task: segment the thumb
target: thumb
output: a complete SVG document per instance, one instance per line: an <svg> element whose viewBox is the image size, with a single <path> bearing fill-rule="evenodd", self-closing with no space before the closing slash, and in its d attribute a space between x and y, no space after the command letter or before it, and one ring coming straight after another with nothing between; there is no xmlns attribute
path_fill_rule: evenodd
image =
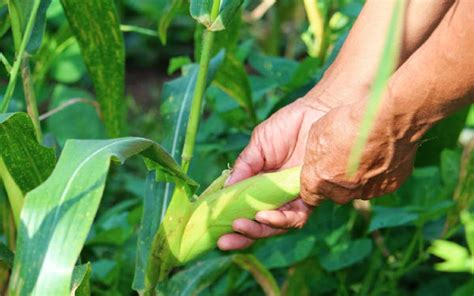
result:
<svg viewBox="0 0 474 296"><path fill-rule="evenodd" d="M250 142L244 149L240 154L236 161L232 170L232 174L226 182L225 186L228 186L253 176L259 173L264 167L265 160L260 145L257 140L254 133Z"/></svg>

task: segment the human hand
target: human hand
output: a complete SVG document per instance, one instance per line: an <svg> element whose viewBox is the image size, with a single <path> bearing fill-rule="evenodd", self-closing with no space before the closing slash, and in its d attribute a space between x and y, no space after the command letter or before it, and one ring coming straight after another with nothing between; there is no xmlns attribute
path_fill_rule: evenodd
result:
<svg viewBox="0 0 474 296"><path fill-rule="evenodd" d="M392 117L389 112L378 116L364 149L363 155L357 170L351 177L348 173L348 164L349 156L359 132L360 124L365 109L364 101L337 108L332 110L312 126L309 135L301 179L301 197L307 204L316 205L323 199L327 198L339 203L346 203L354 199L368 199L392 192L399 188L411 173L418 141L422 133L409 126L403 126Z"/></svg>
<svg viewBox="0 0 474 296"><path fill-rule="evenodd" d="M233 184L262 172L271 171L302 165L306 146L307 136L312 124L324 115L329 110L321 104L314 104L307 98L303 98L281 109L254 129L250 142L240 155L234 166L232 175L227 185ZM277 210L259 212L256 216L256 221L247 219L239 219L233 222L234 233L222 236L218 242L218 247L224 250L239 249L247 247L253 243L254 239L262 238L282 233L288 228L295 227L302 227L306 221L311 211L311 207L307 205L300 199L296 199Z"/></svg>

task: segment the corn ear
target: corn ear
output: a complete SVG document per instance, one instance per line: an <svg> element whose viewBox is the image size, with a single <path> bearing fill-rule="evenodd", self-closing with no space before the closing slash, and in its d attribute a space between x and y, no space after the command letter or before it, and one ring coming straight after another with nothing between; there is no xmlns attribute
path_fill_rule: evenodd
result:
<svg viewBox="0 0 474 296"><path fill-rule="evenodd" d="M177 187L167 212L158 232L155 236L152 248L153 252L150 259L152 263L147 273L147 280L149 289L153 289L157 282L165 279L172 268L189 262L205 252L215 248L218 239L221 235L232 232L232 224L235 219L242 218L254 219L255 215L258 211L275 209L296 198L300 190L300 175L301 167L295 167L277 172L264 174L253 177L228 187L222 188L228 176L228 172L219 177L195 202L190 202L185 192Z"/></svg>

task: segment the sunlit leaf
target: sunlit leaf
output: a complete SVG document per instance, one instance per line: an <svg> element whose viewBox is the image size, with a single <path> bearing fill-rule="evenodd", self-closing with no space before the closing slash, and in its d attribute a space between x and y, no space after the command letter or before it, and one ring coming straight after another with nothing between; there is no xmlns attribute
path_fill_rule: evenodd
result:
<svg viewBox="0 0 474 296"><path fill-rule="evenodd" d="M151 169L159 169L174 177L177 182L193 191L197 185L184 174L179 166L163 148L152 141L141 138L121 138L113 140L72 140L67 142L55 169L49 178L41 185L27 194L22 212L17 244L17 250L9 290L11 295L30 295L31 293L41 295L64 295L68 293L71 284L72 272L93 221L101 200L111 160L123 162L128 158L136 154L140 154L148 161L147 165ZM67 248L63 243L67 241Z"/></svg>
<svg viewBox="0 0 474 296"><path fill-rule="evenodd" d="M430 253L445 260L445 261L441 263L435 264L435 269L440 271L449 272L474 272L474 264L473 259L469 257L469 254L467 249L453 242L442 240L435 240L429 250Z"/></svg>

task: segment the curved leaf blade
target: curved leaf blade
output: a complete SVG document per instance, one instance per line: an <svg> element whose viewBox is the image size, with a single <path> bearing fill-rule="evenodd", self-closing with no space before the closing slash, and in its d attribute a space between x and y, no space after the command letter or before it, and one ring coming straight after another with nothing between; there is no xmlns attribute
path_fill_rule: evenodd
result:
<svg viewBox="0 0 474 296"><path fill-rule="evenodd" d="M65 295L69 293L73 269L87 236L100 202L111 160L124 161L133 155L140 154L149 159L149 167L155 169L160 168L186 187L194 190L197 185L184 174L179 166L164 149L153 141L141 138L121 138L112 140L76 140L68 141L56 167L51 176L39 187L27 194L21 216L21 224L17 242L18 250L15 259L9 291L10 295Z"/></svg>
<svg viewBox="0 0 474 296"><path fill-rule="evenodd" d="M97 99L100 104L108 134L112 137L118 137L121 133L126 112L126 104L124 93L125 53L123 36L120 30L120 21L116 12L115 5L113 0L90 1L76 0L61 0L66 15L72 30L80 45L83 58L95 88Z"/></svg>

